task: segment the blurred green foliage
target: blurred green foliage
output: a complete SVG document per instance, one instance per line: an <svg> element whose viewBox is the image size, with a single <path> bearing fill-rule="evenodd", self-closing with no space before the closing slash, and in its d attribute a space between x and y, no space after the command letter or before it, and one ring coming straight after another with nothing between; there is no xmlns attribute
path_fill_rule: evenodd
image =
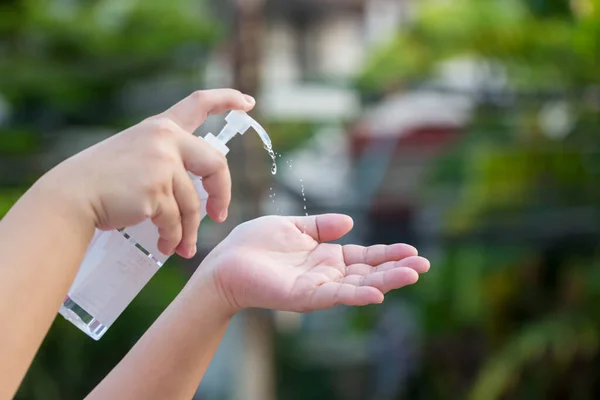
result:
<svg viewBox="0 0 600 400"><path fill-rule="evenodd" d="M0 193L0 218L4 217L4 216L16 202L23 194L25 190L11 188L9 189L3 189Z"/></svg>
<svg viewBox="0 0 600 400"><path fill-rule="evenodd" d="M211 17L205 2L201 0L104 0L82 1L56 0L10 0L0 3L0 95L8 107L7 119L0 121L0 159L7 168L16 162L26 166L27 171L11 171L0 175L0 216L4 215L32 182L44 172L41 160L65 130L77 126L81 132L107 126L116 132L141 117L123 109L123 100L129 101L123 90L133 84L144 84L163 79L179 79L189 83L190 93L197 86L204 58L221 34L221 25ZM58 316L31 367L16 398L21 399L68 399L83 398L117 363L184 285L186 275L174 259L167 263L99 342L95 342L62 318Z"/></svg>
<svg viewBox="0 0 600 400"><path fill-rule="evenodd" d="M561 141L544 138L525 140L494 137L488 124L475 122L470 131L456 147L456 153L443 158L429 183L429 198L434 198L437 188L451 186L459 188L455 201L447 209L443 232L450 242L443 245L444 253L436 267L445 270L438 279L451 284L445 291L438 282L436 295L423 284L427 295L421 299L427 304L436 297L442 302L426 313L432 318L448 309L448 303L455 306L451 311L453 320L468 318L453 326L458 331L467 328L475 330L487 347L476 362L482 369L474 376L466 377L473 385L471 396L475 399L491 399L511 397L558 398L576 392L591 393L595 376L573 382L570 375L597 368L600 358L596 344L600 339L600 316L595 305L600 293L595 285L600 254L597 243L600 209L599 169L590 167L590 157L597 164L600 160L600 137L583 127ZM443 336L452 332L451 320L439 327ZM453 163L454 177L441 169ZM515 128L507 128L502 132L515 134ZM464 347L456 351L469 351Z"/></svg>
<svg viewBox="0 0 600 400"><path fill-rule="evenodd" d="M597 67L599 59L598 50L598 38L600 34L600 6L598 0L582 0L579 14L572 13L567 0L543 1L505 0L501 1L459 0L444 2L426 0L419 3L419 15L416 23L375 54L358 80L359 87L366 91L384 91L402 86L411 81L421 79L424 73L432 72L440 61L459 56L471 56L490 62L499 62L506 68L515 87L522 90L545 89L562 89L589 83L600 83L600 78Z"/></svg>
<svg viewBox="0 0 600 400"><path fill-rule="evenodd" d="M44 115L52 113L55 120L70 120L80 123L105 123L118 112L114 106L115 94L127 84L165 73L176 74L198 74L201 63L189 63L198 58L218 36L220 27L207 13L203 1L183 0L164 1L158 0L107 0L85 1L13 0L0 4L0 34L2 41L0 64L0 85L2 93L16 110L14 118L22 118L22 124L35 123L27 117L38 112Z"/></svg>
<svg viewBox="0 0 600 400"><path fill-rule="evenodd" d="M305 143L312 138L316 129L316 124L304 121L269 121L263 124L270 136L273 144L273 148L277 149L277 153L284 153Z"/></svg>
<svg viewBox="0 0 600 400"><path fill-rule="evenodd" d="M39 152L40 143L38 135L34 132L25 130L13 129L15 130L7 129L3 129L2 132L0 142L0 156L14 156L27 155Z"/></svg>
<svg viewBox="0 0 600 400"><path fill-rule="evenodd" d="M600 225L600 146L598 104L582 95L600 83L600 0L565 1L507 0L500 1L456 0L446 2L420 1L418 19L373 56L357 84L364 92L385 94L415 85L430 78L441 62L464 55L505 72L517 95L506 105L479 103L474 117L459 140L434 165L422 187L423 207L431 206L444 208L438 251L432 259L433 270L412 290L392 295L411 298L420 313L425 329L424 360L412 398L468 398L477 399L526 398L595 398L600 360L600 314L596 304L600 296L599 278L600 252L597 239ZM548 105L565 105L573 122L560 138L546 132L541 115ZM538 95L546 91L563 94L550 99Z"/></svg>

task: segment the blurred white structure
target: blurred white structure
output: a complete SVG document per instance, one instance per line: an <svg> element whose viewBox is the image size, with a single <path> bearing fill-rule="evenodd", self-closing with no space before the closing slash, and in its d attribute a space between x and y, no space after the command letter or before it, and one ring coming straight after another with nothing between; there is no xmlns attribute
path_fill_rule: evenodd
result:
<svg viewBox="0 0 600 400"><path fill-rule="evenodd" d="M268 26L265 31L264 62L262 72L262 86L259 104L265 117L279 120L300 119L312 121L335 120L353 118L361 110L358 95L354 90L347 88L349 82L361 71L373 48L380 45L393 36L407 17L410 1L404 0L298 0L278 1L267 1Z"/></svg>
<svg viewBox="0 0 600 400"><path fill-rule="evenodd" d="M484 64L470 59L455 59L441 65L436 75L420 89L392 94L357 115L361 116L347 133L341 128L323 128L304 146L287 155L294 163L294 169L283 168L277 177L278 181L291 188L299 187L298 181L302 178L307 192L312 199L324 206L357 207L355 199L363 205L369 202L369 196L380 196L379 206L395 207L401 204L409 206L418 203L417 188L432 161L470 121L476 102L486 94L506 90L506 79L496 70L492 71ZM302 205L296 196L295 210L285 209L287 213L300 213ZM355 177L353 165L362 170L361 179ZM272 209L268 207L264 211L272 213Z"/></svg>

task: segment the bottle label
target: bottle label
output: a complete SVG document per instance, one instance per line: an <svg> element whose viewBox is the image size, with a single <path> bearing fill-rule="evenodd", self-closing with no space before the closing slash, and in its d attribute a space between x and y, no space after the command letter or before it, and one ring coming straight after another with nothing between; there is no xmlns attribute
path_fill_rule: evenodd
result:
<svg viewBox="0 0 600 400"><path fill-rule="evenodd" d="M158 229L149 218L136 226L125 228L124 232L140 245L152 256L163 265L170 256L164 254L159 251L157 246L160 235Z"/></svg>
<svg viewBox="0 0 600 400"><path fill-rule="evenodd" d="M119 231L103 232L95 241L85 257L76 280L72 286L69 295L72 300L103 324L108 327L112 324L160 268L158 264L129 241Z"/></svg>

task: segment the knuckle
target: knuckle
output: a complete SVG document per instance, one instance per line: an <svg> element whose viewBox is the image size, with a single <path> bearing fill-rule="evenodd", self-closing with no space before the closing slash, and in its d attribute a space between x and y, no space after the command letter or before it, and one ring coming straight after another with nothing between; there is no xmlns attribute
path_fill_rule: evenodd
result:
<svg viewBox="0 0 600 400"><path fill-rule="evenodd" d="M174 137L179 133L172 121L167 118L161 117L155 117L149 122L150 126L144 140L149 157L151 157L154 162L164 162L171 163L177 161L177 156L173 145L169 145L169 142L174 142Z"/></svg>
<svg viewBox="0 0 600 400"><path fill-rule="evenodd" d="M219 171L223 171L227 169L228 167L227 161L226 157L219 153L217 155L214 160L214 164L215 170Z"/></svg>
<svg viewBox="0 0 600 400"><path fill-rule="evenodd" d="M231 99L238 100L243 98L243 95L241 91L234 89L227 89L228 93L227 93Z"/></svg>
<svg viewBox="0 0 600 400"><path fill-rule="evenodd" d="M160 219L162 219L164 223L159 230L161 237L169 238L178 240L181 239L182 234L181 225L181 219L174 215L170 215L166 216L162 215ZM155 220L158 220L159 218L155 216Z"/></svg>
<svg viewBox="0 0 600 400"><path fill-rule="evenodd" d="M173 244L174 246L180 240L178 239L176 231L168 229L166 230L161 230L160 235L160 237L164 239L166 241Z"/></svg>
<svg viewBox="0 0 600 400"><path fill-rule="evenodd" d="M160 188L160 184L153 181L149 181L145 183L144 182L142 190L145 195L151 198L155 198L161 192Z"/></svg>
<svg viewBox="0 0 600 400"><path fill-rule="evenodd" d="M229 89L225 100L225 106L229 108L235 108L240 106L244 102L243 98L243 94L239 91L234 89Z"/></svg>
<svg viewBox="0 0 600 400"><path fill-rule="evenodd" d="M155 199L163 196L169 192L168 186L165 181L157 177L154 179L150 179L143 184L142 190L145 195L151 199Z"/></svg>
<svg viewBox="0 0 600 400"><path fill-rule="evenodd" d="M198 104L201 104L206 101L207 94L206 91L201 90L197 90L193 92L192 93L190 96L193 101Z"/></svg>
<svg viewBox="0 0 600 400"><path fill-rule="evenodd" d="M163 178L166 171L170 171L170 169L165 169L165 165L174 165L181 162L181 158L176 150L175 146L166 145L166 140L152 140L148 145L146 155L150 164L156 167L154 173L157 178Z"/></svg>
<svg viewBox="0 0 600 400"><path fill-rule="evenodd" d="M181 225L182 219L181 214L175 210L171 210L171 211L168 216L168 225L174 228L176 228ZM179 231L181 231L180 228Z"/></svg>
<svg viewBox="0 0 600 400"><path fill-rule="evenodd" d="M151 150L153 161L160 165L161 164L165 164L174 165L179 162L179 158L177 154L171 149L164 146L160 146L156 145L158 146L153 146L152 151Z"/></svg>
<svg viewBox="0 0 600 400"><path fill-rule="evenodd" d="M176 141L180 132L173 122L167 119L163 119L155 124L149 131L145 138L145 142L150 149L154 156L164 158L166 157L170 159L175 158Z"/></svg>
<svg viewBox="0 0 600 400"><path fill-rule="evenodd" d="M142 208L142 212L144 219L144 220L152 218L154 213L152 205L149 203L148 203Z"/></svg>
<svg viewBox="0 0 600 400"><path fill-rule="evenodd" d="M181 241L181 245L182 244L185 246L195 246L197 243L196 236L195 232L192 236L191 232L190 235Z"/></svg>
<svg viewBox="0 0 600 400"><path fill-rule="evenodd" d="M148 118L148 122L151 126L150 133L154 137L159 138L170 137L176 133L176 127L174 123L169 118L162 116L156 116L149 119Z"/></svg>
<svg viewBox="0 0 600 400"><path fill-rule="evenodd" d="M187 205L182 208L182 213L185 215L186 219L199 220L200 214L200 210L201 206L199 201L198 200L197 205L195 202Z"/></svg>

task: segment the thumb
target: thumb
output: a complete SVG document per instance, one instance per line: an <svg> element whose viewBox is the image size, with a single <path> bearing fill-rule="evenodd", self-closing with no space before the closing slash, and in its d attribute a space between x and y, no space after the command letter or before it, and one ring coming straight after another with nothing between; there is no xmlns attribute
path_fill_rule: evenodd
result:
<svg viewBox="0 0 600 400"><path fill-rule="evenodd" d="M255 105L255 100L251 96L245 95L238 91L233 89L216 89L214 90L196 91L167 110L163 114L189 133L193 133L206 119L209 115L216 114L220 114L230 110L235 110L250 111Z"/></svg>
<svg viewBox="0 0 600 400"><path fill-rule="evenodd" d="M291 221L295 224L298 229L306 233L319 242L325 242L337 240L347 234L353 228L353 222L352 218L346 215L338 214L322 214L322 215L303 217L291 217Z"/></svg>

